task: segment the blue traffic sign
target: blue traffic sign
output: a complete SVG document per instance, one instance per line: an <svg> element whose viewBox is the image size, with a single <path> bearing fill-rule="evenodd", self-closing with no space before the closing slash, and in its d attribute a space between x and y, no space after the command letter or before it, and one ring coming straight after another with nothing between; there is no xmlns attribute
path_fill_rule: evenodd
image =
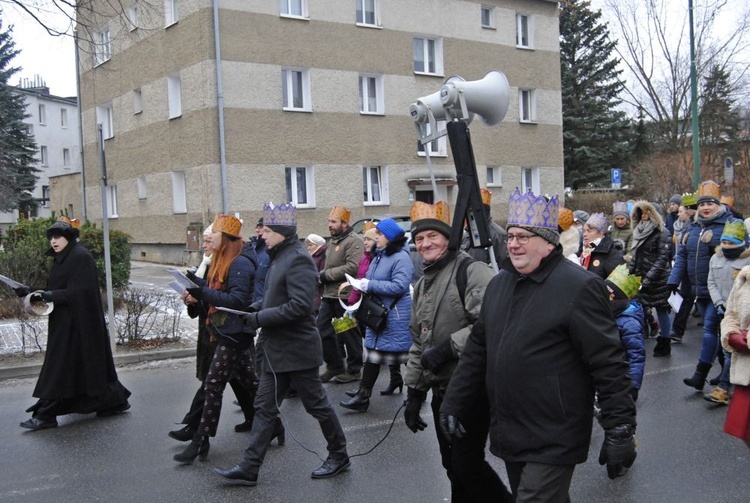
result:
<svg viewBox="0 0 750 503"><path fill-rule="evenodd" d="M611 169L611 183L614 184L620 184L621 182L621 170L617 168L613 168L615 169Z"/></svg>

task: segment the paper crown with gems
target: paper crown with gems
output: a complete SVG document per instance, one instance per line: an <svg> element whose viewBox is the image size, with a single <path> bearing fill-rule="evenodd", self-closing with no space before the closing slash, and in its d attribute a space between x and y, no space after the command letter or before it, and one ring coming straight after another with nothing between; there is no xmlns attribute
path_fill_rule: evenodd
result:
<svg viewBox="0 0 750 503"><path fill-rule="evenodd" d="M536 196L530 191L522 195L520 191L517 187L515 191L510 197L509 204L509 213L507 226L536 227L552 230L556 232L558 227L558 196L548 200L541 196Z"/></svg>
<svg viewBox="0 0 750 503"><path fill-rule="evenodd" d="M720 200L721 194L720 187L714 180L708 180L701 183L699 187L698 194L698 204L705 202L712 202L716 204L720 204Z"/></svg>
<svg viewBox="0 0 750 503"><path fill-rule="evenodd" d="M349 222L351 217L351 211L346 208L347 207L341 206L334 206L331 210L329 214L329 219L337 219L341 220L345 222Z"/></svg>
<svg viewBox="0 0 750 503"><path fill-rule="evenodd" d="M492 196L492 192L486 188L482 188L480 192L481 194L482 204L485 205L489 206L491 204Z"/></svg>
<svg viewBox="0 0 750 503"><path fill-rule="evenodd" d="M296 215L297 209L292 203L283 203L275 207L271 201L263 207L263 221L265 226L277 226L296 227L297 225Z"/></svg>
<svg viewBox="0 0 750 503"><path fill-rule="evenodd" d="M241 237L240 233L242 226L241 220L231 215L217 214L212 224L213 232L221 232L230 236L238 238Z"/></svg>
<svg viewBox="0 0 750 503"><path fill-rule="evenodd" d="M574 221L574 217L573 212L570 208L560 207L558 211L558 225L562 231L566 231L573 225Z"/></svg>
<svg viewBox="0 0 750 503"><path fill-rule="evenodd" d="M614 269L607 278L607 280L617 287L626 295L628 299L632 299L637 294L641 287L641 277L629 273L628 268L626 264L621 264Z"/></svg>
<svg viewBox="0 0 750 503"><path fill-rule="evenodd" d="M685 208L692 209L696 209L698 202L698 198L697 194L693 193L686 193L682 195L682 204Z"/></svg>
<svg viewBox="0 0 750 503"><path fill-rule="evenodd" d="M739 245L744 244L747 236L744 221L736 219L726 221L720 240L724 241L728 241L734 244Z"/></svg>
<svg viewBox="0 0 750 503"><path fill-rule="evenodd" d="M720 201L721 204L724 204L730 206L734 206L734 198L731 196L721 196Z"/></svg>
<svg viewBox="0 0 750 503"><path fill-rule="evenodd" d="M57 221L59 222L63 222L69 225L75 229L79 229L80 227L80 220L76 218L72 219L67 218L69 217L64 216L60 216Z"/></svg>
<svg viewBox="0 0 750 503"><path fill-rule="evenodd" d="M427 230L435 230L450 238L451 229L450 210L448 203L441 200L434 204L430 204L418 201L413 204L410 212L412 237L415 238L418 233Z"/></svg>
<svg viewBox="0 0 750 503"><path fill-rule="evenodd" d="M363 233L376 228L376 223L373 221L365 221L363 225Z"/></svg>
<svg viewBox="0 0 750 503"><path fill-rule="evenodd" d="M604 234L607 230L608 224L604 213L594 213L588 219L585 224L598 230Z"/></svg>
<svg viewBox="0 0 750 503"><path fill-rule="evenodd" d="M629 218L629 213L628 206L627 202L618 201L613 203L613 216L619 215L623 215Z"/></svg>

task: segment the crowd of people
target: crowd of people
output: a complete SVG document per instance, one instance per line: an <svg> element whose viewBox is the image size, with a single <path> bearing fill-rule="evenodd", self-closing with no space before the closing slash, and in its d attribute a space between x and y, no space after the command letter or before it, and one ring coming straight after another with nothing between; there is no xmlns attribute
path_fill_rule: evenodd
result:
<svg viewBox="0 0 750 503"><path fill-rule="evenodd" d="M750 255L747 226L713 181L705 181L696 193L672 196L666 214L657 202L621 201L593 213L562 207L557 199L516 191L510 197L506 227L495 224L490 215L491 192L481 190L491 247L473 248L466 229L459 249L451 249L451 214L446 202L413 204L411 211L411 243L393 218L367 224L361 236L352 231L350 209L335 205L328 216L329 240L315 234L298 237L296 209L292 204L266 205L251 242L243 243L239 218L219 214L203 235L203 257L198 268L186 274L194 285L181 295L189 314L200 323L195 375L201 383L179 428L168 435L189 445L173 459L182 464L209 457L209 440L217 431L226 383L231 385L245 419L234 430L249 433L248 445L234 466L213 471L227 480L254 487L268 448L274 438L283 446L286 432L278 410L285 399L298 396L307 412L318 421L329 455L311 478L332 478L352 466L338 413L368 411L382 364L389 367L389 383L379 394L405 393L404 423L414 434L427 429L421 409L429 396L437 443L454 502L503 501L566 501L575 466L586 461L595 417L605 432L599 459L612 479L623 475L636 459L636 402L643 382L647 337L657 337L652 357L670 357L672 346L681 342L693 306L703 319L702 344L695 373L683 382L701 392L717 357L722 368L704 399L729 406L725 431L750 443L750 359L746 333L750 319ZM48 232L55 261L49 283L40 295L59 304L50 317L50 328L71 344L82 336L72 319L77 301L97 304L83 354L66 366L55 353L69 350L50 346L35 394L39 399L23 428L40 429L56 427L56 416L73 412L121 413L128 409L128 392L116 379L99 300L84 289L69 287L70 266L91 275L91 257L78 243L71 223L58 221ZM329 400L323 383L358 383L335 408ZM507 489L484 455L489 440L489 451L504 461L510 485ZM79 361L96 361L95 368L74 368Z"/></svg>

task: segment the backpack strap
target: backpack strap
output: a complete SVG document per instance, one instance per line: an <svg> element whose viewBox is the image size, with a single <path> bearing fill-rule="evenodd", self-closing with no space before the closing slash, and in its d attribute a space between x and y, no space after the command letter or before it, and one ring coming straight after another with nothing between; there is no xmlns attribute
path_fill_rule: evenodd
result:
<svg viewBox="0 0 750 503"><path fill-rule="evenodd" d="M465 292L467 287L468 277L467 268L473 263L477 261L470 256L468 256L459 262L457 269L456 276L456 284L458 292L462 305L465 305Z"/></svg>

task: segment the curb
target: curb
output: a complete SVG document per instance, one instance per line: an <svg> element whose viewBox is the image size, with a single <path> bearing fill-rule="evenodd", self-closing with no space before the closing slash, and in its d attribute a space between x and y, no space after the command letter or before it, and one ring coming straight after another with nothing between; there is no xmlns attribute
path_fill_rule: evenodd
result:
<svg viewBox="0 0 750 503"><path fill-rule="evenodd" d="M160 360L183 358L195 356L195 348L183 349L157 351L136 353L117 355L114 356L114 362L116 366L140 363L144 362ZM42 366L41 364L34 364L32 365L16 366L0 368L0 380L15 379L34 377L38 376Z"/></svg>

